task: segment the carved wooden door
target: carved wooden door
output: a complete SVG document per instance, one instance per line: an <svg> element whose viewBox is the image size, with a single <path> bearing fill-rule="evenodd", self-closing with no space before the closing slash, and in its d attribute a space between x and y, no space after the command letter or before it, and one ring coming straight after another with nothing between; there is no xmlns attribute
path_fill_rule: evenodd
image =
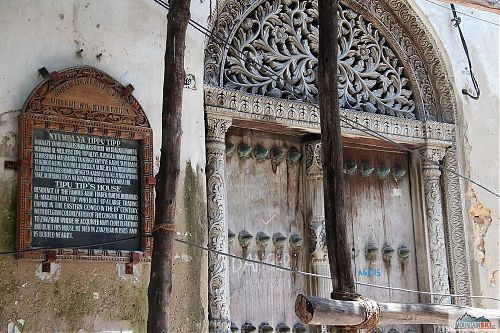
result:
<svg viewBox="0 0 500 333"><path fill-rule="evenodd" d="M344 150L346 198L348 229L353 244L355 277L356 281L377 285L418 290L416 250L409 171L409 158L407 153L389 151L361 145L347 145ZM380 302L395 302L410 303L419 301L418 294L359 285L357 292ZM401 332L419 331L421 327L414 327L398 325L390 325L381 329L386 332L396 333Z"/></svg>
<svg viewBox="0 0 500 333"><path fill-rule="evenodd" d="M304 235L302 165L301 142L299 138L268 134L255 131L231 128L226 136L227 147L226 152L225 178L227 186L227 199L229 234L229 250L231 254L288 268L304 270ZM251 326L256 327L255 332L259 331L267 332L271 329L285 331L285 326L296 329L300 322L294 313L294 303L297 294L305 292L303 276L253 263L245 262L231 258L229 266L230 300L231 321L241 332L248 331Z"/></svg>

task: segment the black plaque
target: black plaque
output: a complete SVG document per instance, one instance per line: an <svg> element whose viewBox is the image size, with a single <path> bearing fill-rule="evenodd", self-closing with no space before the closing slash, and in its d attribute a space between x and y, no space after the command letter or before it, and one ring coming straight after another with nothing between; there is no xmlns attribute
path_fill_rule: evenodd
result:
<svg viewBox="0 0 500 333"><path fill-rule="evenodd" d="M140 146L138 141L133 140L36 129L34 133L33 158L32 229L32 247L74 247L107 242L141 235L141 218L140 206L141 198L140 169L139 158ZM140 250L141 245L140 238L115 243L90 247L104 249L133 251Z"/></svg>

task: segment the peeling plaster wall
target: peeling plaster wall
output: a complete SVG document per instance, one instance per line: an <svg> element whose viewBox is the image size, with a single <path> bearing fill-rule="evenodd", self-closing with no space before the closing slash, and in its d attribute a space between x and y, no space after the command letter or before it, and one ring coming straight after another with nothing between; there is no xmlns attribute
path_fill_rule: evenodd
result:
<svg viewBox="0 0 500 333"><path fill-rule="evenodd" d="M31 92L42 80L37 70L43 66L52 71L82 65L90 65L106 72L124 85L131 83L135 88L133 93L146 112L154 132L154 154L158 157L160 153L161 111L164 51L166 35L166 10L150 0L122 0L116 1L80 0L5 0L0 3L0 124L0 251L10 251L15 249L16 195L17 171L4 169L4 161L16 161L18 157L17 149L18 117L25 101ZM53 274L41 273L40 262L15 260L12 256L1 256L0 261L0 332L132 332L145 332L147 316L147 290L150 269L149 264L138 265L134 276L124 274L124 266L115 262L98 262L63 261L52 265ZM206 244L206 238L204 118L202 87L203 77L203 51L204 36L189 27L186 42L186 73L195 76L194 88L185 90L184 100L183 131L177 226L178 236L198 244ZM207 327L206 254L175 243L174 254L174 290L172 296L173 332L205 332ZM192 0L192 17L202 24L207 24L208 3ZM75 53L82 48L81 57Z"/></svg>
<svg viewBox="0 0 500 333"><path fill-rule="evenodd" d="M44 66L51 71L79 65L91 65L103 70L125 85L131 83L135 88L134 95L142 105L153 127L155 156L159 156L164 45L166 36L166 11L151 0L100 1L96 0L2 0L0 4L0 207L0 251L13 250L15 245L15 193L17 172L4 169L4 160L17 161L17 118L28 95L41 80L37 70ZM0 256L0 332L14 331L31 332L90 332L106 330L144 332L147 309L146 295L150 265L142 264L134 276L123 275L123 266L115 263L61 262L53 266L54 274L42 275L38 262L17 260ZM456 28L451 25L451 12L422 0L410 0L433 32L450 70L450 78L455 82L458 101L458 121L460 125L461 172L497 191L499 187L499 31L497 26L462 16L462 26L469 46L474 69L483 94L478 102L460 94L461 88L472 88L466 61ZM203 54L205 37L189 26L186 42L186 72L195 78L194 88L185 90L181 155L182 160L177 223L178 237L200 244L206 244L205 165L203 93ZM464 183L464 211L468 220L468 235L473 266L473 293L499 297L498 271L499 267L499 206L497 198L474 186ZM174 244L173 332L207 332L207 289L206 254L180 244ZM207 27L209 1L192 0L192 18ZM458 6L459 11L499 23L499 16ZM484 302L480 305L495 307L493 303ZM84 50L80 57L75 54L80 48Z"/></svg>
<svg viewBox="0 0 500 333"><path fill-rule="evenodd" d="M500 164L499 160L500 152L500 87L499 83L500 71L500 27L460 14L462 21L461 25L468 47L472 63L472 68L481 89L481 97L476 101L462 94L461 91L464 87L472 92L473 88L466 57L460 39L458 31L451 22L453 15L448 4L439 2L444 8L436 6L425 0L416 0L417 9L435 35L436 40L450 71L450 78L454 84L458 105L457 123L459 124L460 172L497 193L500 193ZM466 181L462 181L464 205L464 211L472 270L472 289L474 294L500 297L500 285L497 279L500 266L499 227L500 217L500 203L499 198ZM499 16L491 13L456 5L457 11L485 20L500 24ZM498 308L498 302L488 301L475 301L474 305Z"/></svg>

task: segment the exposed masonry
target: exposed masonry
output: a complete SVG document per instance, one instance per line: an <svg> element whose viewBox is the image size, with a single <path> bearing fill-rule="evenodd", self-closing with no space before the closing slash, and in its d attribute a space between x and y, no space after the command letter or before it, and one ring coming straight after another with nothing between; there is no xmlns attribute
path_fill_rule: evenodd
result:
<svg viewBox="0 0 500 333"><path fill-rule="evenodd" d="M473 222L473 236L474 252L475 258L481 265L485 265L486 259L485 237L488 230L492 222L491 210L484 206L478 199L474 191L471 188L470 192L472 205L469 211L470 216ZM491 274L494 276L494 273Z"/></svg>

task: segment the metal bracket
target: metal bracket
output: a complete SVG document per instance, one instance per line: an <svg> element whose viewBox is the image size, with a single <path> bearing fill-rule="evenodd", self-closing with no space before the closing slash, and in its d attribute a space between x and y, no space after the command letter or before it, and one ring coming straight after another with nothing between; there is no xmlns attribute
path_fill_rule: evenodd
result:
<svg viewBox="0 0 500 333"><path fill-rule="evenodd" d="M4 161L4 169L9 170L18 170L19 164L17 161Z"/></svg>
<svg viewBox="0 0 500 333"><path fill-rule="evenodd" d="M42 272L49 273L51 272L51 263L55 262L57 258L57 251L55 250L48 250L46 260L42 262Z"/></svg>
<svg viewBox="0 0 500 333"><path fill-rule="evenodd" d="M148 177L146 183L148 184L146 185L155 186L156 184L156 177L152 176L150 177Z"/></svg>
<svg viewBox="0 0 500 333"><path fill-rule="evenodd" d="M135 88L131 85L133 84L129 84L124 88L123 95L125 97L129 97L131 95Z"/></svg>
<svg viewBox="0 0 500 333"><path fill-rule="evenodd" d="M128 274L133 274L134 270L134 265L137 265L140 261L140 256L141 252L134 251L132 254L132 261L128 263L125 264L125 273Z"/></svg>

